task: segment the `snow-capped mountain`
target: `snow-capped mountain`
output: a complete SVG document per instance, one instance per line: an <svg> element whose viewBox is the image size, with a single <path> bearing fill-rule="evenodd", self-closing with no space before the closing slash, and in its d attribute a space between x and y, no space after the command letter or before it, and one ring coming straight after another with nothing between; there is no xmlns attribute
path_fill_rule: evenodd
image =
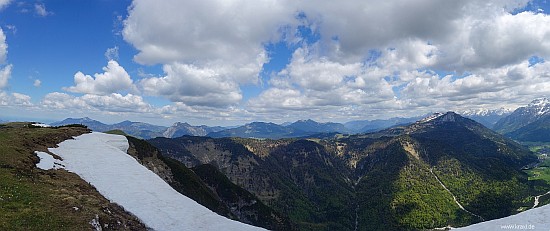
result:
<svg viewBox="0 0 550 231"><path fill-rule="evenodd" d="M480 109L465 110L458 113L462 115L463 116L469 118L478 122L489 128L493 128L494 125L501 119L511 114L513 110L504 108L494 109L478 108Z"/></svg>
<svg viewBox="0 0 550 231"><path fill-rule="evenodd" d="M531 110L532 114L533 113L537 116L542 116L547 114L550 110L550 100L547 98L541 98L533 100L527 107Z"/></svg>
<svg viewBox="0 0 550 231"><path fill-rule="evenodd" d="M433 114L426 117L418 121L417 123L425 123L433 120L444 115L443 113L435 112L437 113L433 113Z"/></svg>
<svg viewBox="0 0 550 231"><path fill-rule="evenodd" d="M536 121L542 118L550 115L550 100L547 98L539 98L534 100L525 107L521 107L517 109L512 113L508 116L500 120L495 124L494 128L495 130L504 134L512 132Z"/></svg>
<svg viewBox="0 0 550 231"><path fill-rule="evenodd" d="M496 115L500 116L505 115L512 113L513 110L511 109L502 108L496 109L492 109L481 108L477 109L465 110L459 113L460 114L463 116L489 116Z"/></svg>

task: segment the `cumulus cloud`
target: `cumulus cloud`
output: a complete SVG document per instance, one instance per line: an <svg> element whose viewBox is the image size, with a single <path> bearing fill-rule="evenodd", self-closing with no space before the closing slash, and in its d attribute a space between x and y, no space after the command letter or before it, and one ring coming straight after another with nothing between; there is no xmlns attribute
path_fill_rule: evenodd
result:
<svg viewBox="0 0 550 231"><path fill-rule="evenodd" d="M279 1L264 0L251 2L242 0L235 1L212 0L191 2L173 0L160 2L149 0L138 0L133 2L129 10L129 16L124 22L123 37L140 52L133 59L142 64L163 64L167 76L160 78L152 78L142 81L143 87L151 94L164 96L173 101L194 105L229 106L241 100L240 84L258 84L258 76L268 59L263 44L280 39L281 35L279 28L295 21L295 10ZM152 83L161 85L158 90L152 88ZM199 84L193 88L192 84Z"/></svg>
<svg viewBox="0 0 550 231"><path fill-rule="evenodd" d="M5 92L1 91L0 92L0 106L30 106L34 105L31 102L31 97L27 95L19 93L14 93L16 92L9 94Z"/></svg>
<svg viewBox="0 0 550 231"><path fill-rule="evenodd" d="M0 90L4 88L8 85L8 79L11 78L12 67L13 67L11 64L5 65L6 63L7 55L8 51L7 50L8 46L6 42L6 37L2 29L0 27Z"/></svg>
<svg viewBox="0 0 550 231"><path fill-rule="evenodd" d="M152 111L152 106L145 102L141 96L131 94L123 95L117 93L113 93L106 95L98 95L88 94L78 97L64 93L54 92L46 95L42 100L41 105L46 108L53 109L64 109L85 111L89 110L107 112L114 112L118 113L123 112L137 112L142 113Z"/></svg>
<svg viewBox="0 0 550 231"><path fill-rule="evenodd" d="M0 0L0 10L1 10L7 6L11 3L11 0Z"/></svg>
<svg viewBox="0 0 550 231"><path fill-rule="evenodd" d="M271 86L257 97L250 100L251 110L293 110L317 108L322 105L328 112L324 115L335 113L378 113L378 109L403 111L456 110L460 108L480 106L494 108L503 106L520 105L519 101L528 102L532 98L550 93L545 87L549 80L545 62L532 66L527 61L532 55L547 60L550 56L548 39L550 35L549 16L541 13L527 12L512 14L512 10L524 7L527 1L493 1L489 2L467 1L444 2L427 0L414 2L396 0L380 2L364 1L353 1L344 3L328 2L314 3L302 2L301 9L315 26L315 31L320 34L320 40L311 46L314 53L296 51L291 61L282 72L287 78L271 80ZM443 71L451 74L442 77L435 71ZM341 110L333 110L333 106L339 106Z"/></svg>
<svg viewBox="0 0 550 231"><path fill-rule="evenodd" d="M103 68L104 73L96 73L93 77L85 74L81 72L77 72L74 77L75 86L67 87L63 89L70 92L78 93L101 95L106 95L114 93L125 90L133 90L134 88L133 81L130 77L126 70L115 61L114 60L110 60L107 65L107 66Z"/></svg>
<svg viewBox="0 0 550 231"><path fill-rule="evenodd" d="M122 33L124 39L138 50L135 61L147 65L161 64L165 73L161 76L146 76L136 84L148 95L161 96L173 101L174 105L165 107L165 112L181 110L189 112L202 107L221 107L228 109L240 104L247 113L257 114L278 112L277 115L296 112L295 116L306 116L305 109L330 117L352 118L367 114L377 114L382 116L401 115L414 111L424 113L434 110L454 110L472 105L494 108L524 103L535 97L550 94L547 62L533 64L526 61L534 56L544 60L550 60L550 16L542 12L514 12L528 4L529 0L453 1L423 0L362 1L356 0L343 2L323 1L258 1L254 2L210 0L200 2L135 0L129 10ZM243 96L241 87L246 84L256 84L263 67L272 57L265 44L288 43L290 48L295 49L289 63L278 73L264 77L261 93L242 104ZM300 32L299 27L310 29L316 39L309 38Z"/></svg>
<svg viewBox="0 0 550 231"><path fill-rule="evenodd" d="M46 8L45 4L41 3L35 3L34 6L34 10L35 14L41 17L45 17L53 14L53 12L47 11Z"/></svg>
<svg viewBox="0 0 550 231"><path fill-rule="evenodd" d="M212 106L212 107L229 105L238 103L243 98L240 90L238 84L226 75L234 71L234 67L222 67L202 68L192 65L175 63L171 65L164 65L164 71L167 76L161 77L154 77L142 79L139 83L145 94L159 96L163 96L174 102L179 102L191 105Z"/></svg>
<svg viewBox="0 0 550 231"><path fill-rule="evenodd" d="M526 5L528 1L445 1L429 0L413 1L395 0L393 1L348 1L344 3L326 1L322 2L305 2L300 6L307 16L313 19L324 43L330 43L336 37L339 45L339 58L344 59L362 58L372 49L386 50L388 48L396 48L408 62L429 67L436 66L440 68L488 67L516 63L539 51L548 54L548 45L542 38L550 31L545 14L526 12L513 15L511 11ZM419 55L427 53L431 53L429 61Z"/></svg>
<svg viewBox="0 0 550 231"><path fill-rule="evenodd" d="M368 67L359 62L353 63L341 63L328 60L326 57L319 57L319 55L306 46L295 50L291 63L287 65L287 68L280 72L278 78L272 78L270 84L272 87L263 92L256 98L250 100L249 104L253 110L257 110L261 111L267 108L294 109L317 108L328 106L338 106L368 104L376 103L382 101L393 99L393 93L389 84L383 79L385 72L380 72L377 67Z"/></svg>
<svg viewBox="0 0 550 231"><path fill-rule="evenodd" d="M174 0L160 2L151 0L135 0L129 10L129 15L124 24L123 35L125 40L134 45L139 51L135 58L137 62L145 64L165 63L177 61L185 63L207 63L213 60L224 60L233 64L243 64L254 63L258 55L263 53L262 42L267 42L278 37L278 29L294 19L295 10L285 5L291 2L264 0L251 2L242 0L234 1L212 0L190 2Z"/></svg>
<svg viewBox="0 0 550 231"><path fill-rule="evenodd" d="M35 79L33 83L33 86L36 87L40 87L41 85L41 80L37 79Z"/></svg>
<svg viewBox="0 0 550 231"><path fill-rule="evenodd" d="M10 65L4 66L4 67L0 69L0 89L1 89L5 88L8 84L8 80L11 76L11 72L12 66L10 63Z"/></svg>
<svg viewBox="0 0 550 231"><path fill-rule="evenodd" d="M108 48L104 54L108 61L109 60L118 60L119 56L119 48L120 47L116 46L112 48Z"/></svg>
<svg viewBox="0 0 550 231"><path fill-rule="evenodd" d="M415 74L415 79L407 84L402 91L404 98L413 99L419 101L433 101L445 103L448 108L454 108L467 109L473 105L499 107L506 107L509 105L521 105L532 100L536 96L541 96L548 95L550 91L550 63L546 62L531 65L526 61L521 63L483 71L460 78L456 78L450 75L446 76L440 76L434 73L424 72Z"/></svg>
<svg viewBox="0 0 550 231"><path fill-rule="evenodd" d="M8 47L6 41L6 37L2 29L0 27L0 64L4 64L6 61L8 51L7 50Z"/></svg>

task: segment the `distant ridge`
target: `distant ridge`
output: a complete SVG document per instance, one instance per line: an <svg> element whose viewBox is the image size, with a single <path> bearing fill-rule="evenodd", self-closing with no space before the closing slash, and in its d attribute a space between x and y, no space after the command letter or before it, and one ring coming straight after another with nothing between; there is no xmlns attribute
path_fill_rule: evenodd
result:
<svg viewBox="0 0 550 231"><path fill-rule="evenodd" d="M495 124L494 129L499 132L513 139L521 141L546 142L550 142L550 100L547 98L538 98L529 103L528 105L517 109L508 116L500 120Z"/></svg>

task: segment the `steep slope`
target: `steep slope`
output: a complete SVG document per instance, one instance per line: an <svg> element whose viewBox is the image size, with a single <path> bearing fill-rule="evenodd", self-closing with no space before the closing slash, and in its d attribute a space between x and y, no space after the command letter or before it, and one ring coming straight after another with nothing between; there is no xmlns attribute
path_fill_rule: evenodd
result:
<svg viewBox="0 0 550 231"><path fill-rule="evenodd" d="M58 148L50 148L49 151L62 157L66 169L76 173L96 187L106 197L127 209L138 217L149 227L156 230L261 230L261 229L231 220L216 214L190 199L175 191L158 176L140 164L133 158L125 153L129 147L128 140L124 136L99 133L92 133L79 136L72 140L68 140L60 143ZM147 182L148 187L143 187L143 182Z"/></svg>
<svg viewBox="0 0 550 231"><path fill-rule="evenodd" d="M535 121L524 126L511 132L504 134L511 138L519 141L542 142L550 142L550 115L547 115L540 118Z"/></svg>
<svg viewBox="0 0 550 231"><path fill-rule="evenodd" d="M10 123L0 126L0 230L91 230L101 226L105 230L146 230L145 226L134 216L130 214L121 207L111 202L99 193L95 188L75 174L62 169L56 170L41 170L34 165L40 161L34 151L39 151L48 156L52 156L45 153L48 147L54 147L62 141L90 131L81 127L44 128L32 126L27 123Z"/></svg>
<svg viewBox="0 0 550 231"><path fill-rule="evenodd" d="M529 150L510 140L505 138L473 121L462 117L454 113L450 112L431 121L418 125L410 135L425 151L420 154L421 158L431 165L434 172L449 189L469 210L487 219L492 219L512 214L519 208L523 206L522 200L529 196L530 191L528 186L527 177L521 170L523 166L536 161L536 157ZM463 187L468 184L475 187Z"/></svg>
<svg viewBox="0 0 550 231"><path fill-rule="evenodd" d="M192 168L192 171L199 176L202 181L211 188L220 199L240 221L273 230L294 230L293 226L290 222L288 218L277 213L272 209L260 201L256 196L233 183L222 173L218 171L216 167L208 164L203 164Z"/></svg>
<svg viewBox="0 0 550 231"><path fill-rule="evenodd" d="M550 101L546 98L540 98L534 100L525 107L521 107L517 109L512 113L508 116L500 120L495 124L494 129L498 132L502 134L506 134L512 132L533 122L543 117L549 116L550 108Z"/></svg>
<svg viewBox="0 0 550 231"><path fill-rule="evenodd" d="M200 204L223 216L249 224L266 228L273 230L292 230L293 228L287 218L275 212L264 204L255 196L230 181L214 167L210 165L201 165L191 169L188 168L180 162L168 157L164 157L159 153L158 149L143 140L137 139L130 136L126 136L129 143L128 153L133 156L143 165L155 173L172 186L176 190L181 193L196 201Z"/></svg>
<svg viewBox="0 0 550 231"><path fill-rule="evenodd" d="M157 138L148 141L160 149L164 155L172 157L181 161L190 167L199 166L203 164L213 164L234 183L254 194L265 203L280 213L288 215L292 221L297 224L299 230L353 230L353 210L347 210L353 203L353 196L351 187L345 177L349 171L338 158L327 152L324 147L314 142L305 140L262 140L235 138L226 138L216 139L204 137L184 137L174 139Z"/></svg>

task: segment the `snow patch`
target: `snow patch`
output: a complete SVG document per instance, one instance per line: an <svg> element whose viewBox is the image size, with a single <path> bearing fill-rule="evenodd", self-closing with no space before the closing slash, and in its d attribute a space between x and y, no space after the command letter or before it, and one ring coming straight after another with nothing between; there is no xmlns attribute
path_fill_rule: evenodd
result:
<svg viewBox="0 0 550 231"><path fill-rule="evenodd" d="M102 228L99 221L99 216L96 214L94 219L91 219L93 220L89 222L90 226L91 224L93 228L95 231L102 231Z"/></svg>
<svg viewBox="0 0 550 231"><path fill-rule="evenodd" d="M39 163L36 164L36 168L37 167L44 170L57 169L61 169L65 167L63 163L63 161L55 159L53 156L47 153L43 152L35 151L35 153L40 159Z"/></svg>
<svg viewBox="0 0 550 231"><path fill-rule="evenodd" d="M128 211L136 216L148 227L154 230L240 230L264 230L259 228L228 219L213 212L187 197L177 192L158 176L140 164L132 157L126 153L128 142L124 136L93 132L76 137L72 140L67 140L60 143L58 148L49 148L50 151L62 157L68 171L75 173L91 184L104 196L111 201L118 204Z"/></svg>
<svg viewBox="0 0 550 231"><path fill-rule="evenodd" d="M487 116L496 115L501 116L505 114L509 114L514 111L511 109L502 108L498 109L492 109L481 108L477 109L472 109L463 111L458 114L460 114L464 116Z"/></svg>
<svg viewBox="0 0 550 231"><path fill-rule="evenodd" d="M541 230L548 231L550 226L550 205L546 205L544 206L528 210L515 215L494 220L492 220L472 225L465 227L453 229L451 230L470 231L479 231L502 230Z"/></svg>
<svg viewBox="0 0 550 231"><path fill-rule="evenodd" d="M533 100L528 106L528 108L532 108L535 112L537 116L540 116L545 114L550 111L550 100L546 98L540 98Z"/></svg>
<svg viewBox="0 0 550 231"><path fill-rule="evenodd" d="M433 114L425 118L418 121L419 123L423 123L431 121L445 114L441 113L437 112L438 113L433 113Z"/></svg>
<svg viewBox="0 0 550 231"><path fill-rule="evenodd" d="M51 127L51 125L40 123L34 123L31 125L35 126L40 127Z"/></svg>

